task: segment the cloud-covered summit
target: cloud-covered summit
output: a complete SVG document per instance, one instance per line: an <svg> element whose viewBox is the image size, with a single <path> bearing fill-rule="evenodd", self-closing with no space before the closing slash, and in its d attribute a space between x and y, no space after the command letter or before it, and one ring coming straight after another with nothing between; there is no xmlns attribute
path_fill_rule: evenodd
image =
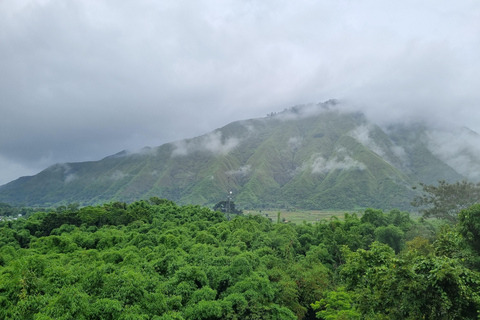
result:
<svg viewBox="0 0 480 320"><path fill-rule="evenodd" d="M407 208L413 195L412 186L421 182L430 184L442 179L453 181L461 180L480 163L480 159L476 159L477 151L471 150L476 141L458 140L456 146L451 145L454 138L446 130L447 139L442 138L441 134L427 126L398 126L387 132L358 113L349 113L336 110L326 110L314 116L283 119L279 115L235 122L201 136L142 150L137 153L122 152L98 161L77 162L54 165L34 176L16 180L0 188L0 202L40 205L75 202L87 205L108 201L130 201L157 196L184 203L211 205L223 199L227 192L235 192L235 203L251 208L287 206L294 205L304 208L347 209L358 207ZM443 149L442 141L451 148ZM476 134L467 132L472 139ZM301 114L303 110L299 109L294 112Z"/></svg>

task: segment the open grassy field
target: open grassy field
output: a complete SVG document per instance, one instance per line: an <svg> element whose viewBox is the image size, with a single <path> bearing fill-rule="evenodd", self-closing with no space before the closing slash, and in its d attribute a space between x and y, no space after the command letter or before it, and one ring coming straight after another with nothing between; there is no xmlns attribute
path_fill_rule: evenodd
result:
<svg viewBox="0 0 480 320"><path fill-rule="evenodd" d="M282 222L284 218L286 222L289 221L296 224L300 224L304 221L312 223L320 221L324 219L329 219L334 216L343 221L345 212L352 212L350 211L328 211L306 210L291 211L277 210L245 210L243 214L261 215L265 217L271 218L274 223L278 222L277 221L277 215L280 211L280 219ZM358 211L357 213L360 217L361 214Z"/></svg>

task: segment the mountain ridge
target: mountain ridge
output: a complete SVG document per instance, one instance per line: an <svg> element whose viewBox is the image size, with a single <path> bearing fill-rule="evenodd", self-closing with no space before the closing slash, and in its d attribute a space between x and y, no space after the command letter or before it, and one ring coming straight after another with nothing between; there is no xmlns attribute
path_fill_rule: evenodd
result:
<svg viewBox="0 0 480 320"><path fill-rule="evenodd" d="M439 180L456 181L469 178L451 166L461 162L453 154L441 158L442 148L433 149L432 134L428 127L420 124L406 125L392 125L385 129L371 122L360 112L343 112L337 108L339 101L331 100L324 103L293 107L261 118L236 121L201 136L168 143L152 148L144 148L135 154L123 151L96 161L55 164L33 176L20 178L0 187L0 202L38 206L51 206L75 202L86 206L111 201L132 201L153 196L167 198L182 204L190 203L210 206L226 198L231 190L235 201L241 208L259 208L267 206L281 208L298 207L308 209L350 209L367 207L408 209L415 192L410 188L420 182L431 184ZM469 152L469 165L477 168L480 164L477 152Z"/></svg>

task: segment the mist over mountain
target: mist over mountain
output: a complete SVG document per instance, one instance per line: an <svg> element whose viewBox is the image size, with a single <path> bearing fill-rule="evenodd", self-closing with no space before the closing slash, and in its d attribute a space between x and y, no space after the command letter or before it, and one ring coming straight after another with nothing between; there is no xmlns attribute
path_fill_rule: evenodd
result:
<svg viewBox="0 0 480 320"><path fill-rule="evenodd" d="M413 186L422 183L433 184L439 180L456 181L464 179L480 180L480 136L467 128L447 129L414 122L378 126L361 113L340 111L334 99L324 103L296 106L261 118L237 121L198 137L167 143L155 148L146 148L134 153L123 151L98 161L56 164L33 176L23 177L0 187L0 202L33 206L52 206L76 202L82 205L89 205L111 201L132 201L155 196L172 200L182 204L212 205L225 199L230 191L237 206L243 209L269 207L283 208L294 207L309 209L351 209L367 207L408 209L414 194Z"/></svg>

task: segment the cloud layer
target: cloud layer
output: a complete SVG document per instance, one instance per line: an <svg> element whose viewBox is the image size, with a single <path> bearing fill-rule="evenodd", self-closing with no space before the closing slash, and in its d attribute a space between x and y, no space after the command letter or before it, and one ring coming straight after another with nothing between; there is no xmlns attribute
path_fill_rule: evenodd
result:
<svg viewBox="0 0 480 320"><path fill-rule="evenodd" d="M432 131L427 138L427 144L431 152L437 156L443 161L453 168L459 173L475 181L480 181L480 136L465 128L460 128L460 129L449 131Z"/></svg>
<svg viewBox="0 0 480 320"><path fill-rule="evenodd" d="M259 2L234 0L126 1L100 0L2 0L0 8L0 185L22 175L33 174L56 162L96 160L124 149L138 149L203 134L235 120L258 117L299 104L323 101L334 98L349 102L348 108L361 109L374 121L385 123L393 121L419 119L438 125L461 124L479 132L480 72L480 3L476 1L403 1L396 3L369 0L358 2L345 0L325 2L301 0L293 2L268 0Z"/></svg>

